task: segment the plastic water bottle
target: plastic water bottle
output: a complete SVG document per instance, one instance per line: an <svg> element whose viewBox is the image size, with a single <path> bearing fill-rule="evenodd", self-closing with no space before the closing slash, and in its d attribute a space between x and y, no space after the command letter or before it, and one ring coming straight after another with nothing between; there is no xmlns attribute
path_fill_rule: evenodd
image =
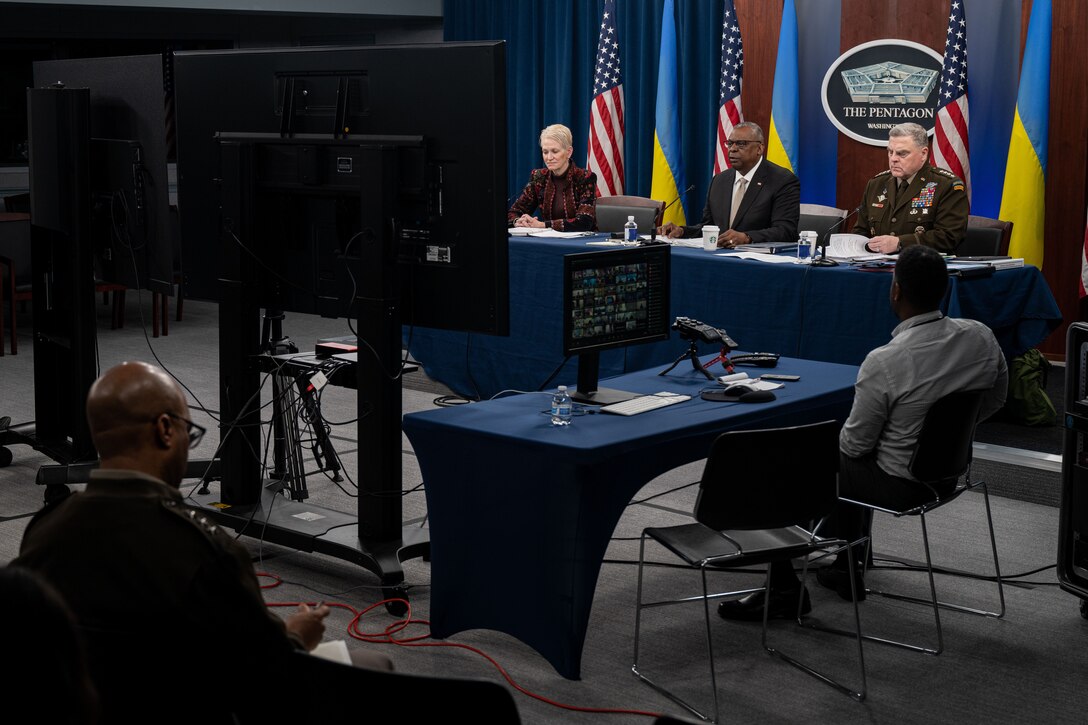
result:
<svg viewBox="0 0 1088 725"><path fill-rule="evenodd" d="M633 215L629 215L624 226L624 241L630 243L638 243L638 228Z"/></svg>
<svg viewBox="0 0 1088 725"><path fill-rule="evenodd" d="M551 423L555 426L565 426L570 425L572 418L572 402L570 396L568 395L566 386L560 384L553 396L551 406Z"/></svg>
<svg viewBox="0 0 1088 725"><path fill-rule="evenodd" d="M810 264L813 250L813 239L808 236L809 232L801 232L798 239L796 263Z"/></svg>

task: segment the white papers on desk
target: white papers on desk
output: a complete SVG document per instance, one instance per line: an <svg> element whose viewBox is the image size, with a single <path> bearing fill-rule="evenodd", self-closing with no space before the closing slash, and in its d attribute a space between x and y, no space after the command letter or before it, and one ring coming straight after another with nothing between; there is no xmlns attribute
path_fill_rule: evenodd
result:
<svg viewBox="0 0 1088 725"><path fill-rule="evenodd" d="M726 375L718 377L719 383L728 388L734 385L743 385L751 388L755 390L766 391L770 391L784 387L784 384L765 380L748 378L745 373L743 378L735 379L735 375Z"/></svg>
<svg viewBox="0 0 1088 725"><path fill-rule="evenodd" d="M827 256L834 259L856 261L866 261L890 259L894 259L894 256L871 252L867 250L865 246L869 239L861 235L844 233L830 235L827 251Z"/></svg>
<svg viewBox="0 0 1088 725"><path fill-rule="evenodd" d="M508 229L509 236L528 236L544 238L576 238L580 237L593 236L593 232L562 232L549 228L517 227L512 227Z"/></svg>
<svg viewBox="0 0 1088 725"><path fill-rule="evenodd" d="M352 661L344 639L319 643L311 652L312 655L335 662L351 665Z"/></svg>
<svg viewBox="0 0 1088 725"><path fill-rule="evenodd" d="M700 249L704 248L701 236L695 238L680 238L668 240L671 245L676 246Z"/></svg>
<svg viewBox="0 0 1088 725"><path fill-rule="evenodd" d="M732 258L749 259L775 264L790 263L796 263L796 258L792 255L773 254L739 251L720 254L716 256L727 256Z"/></svg>
<svg viewBox="0 0 1088 725"><path fill-rule="evenodd" d="M600 246L613 247L622 246L631 247L638 246L639 242L628 242L621 240L613 240L599 240L587 242L587 246Z"/></svg>
<svg viewBox="0 0 1088 725"><path fill-rule="evenodd" d="M950 269L956 265L970 264L975 265L984 265L992 267L996 270L1015 268L1019 268L1024 266L1024 258L996 257L986 257L988 256L974 257L969 256L967 257L953 257L946 260Z"/></svg>
<svg viewBox="0 0 1088 725"><path fill-rule="evenodd" d="M750 378L746 372L736 372L736 373L718 376L717 381L727 388L733 385L741 384L752 388L756 390L769 391L784 387L784 384L760 379L756 379Z"/></svg>

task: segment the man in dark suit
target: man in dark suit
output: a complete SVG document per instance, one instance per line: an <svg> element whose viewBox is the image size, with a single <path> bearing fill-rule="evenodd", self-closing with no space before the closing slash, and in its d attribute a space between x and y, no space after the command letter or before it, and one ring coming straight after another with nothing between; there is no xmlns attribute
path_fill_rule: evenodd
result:
<svg viewBox="0 0 1088 725"><path fill-rule="evenodd" d="M713 224L721 229L718 239L718 247L730 248L754 242L796 242L799 216L800 183L793 173L763 158L765 148L763 132L756 123L744 122L735 126L728 140L728 155L731 168L715 176L712 180L700 224L682 227L669 222L658 233L671 238L700 236L704 225Z"/></svg>

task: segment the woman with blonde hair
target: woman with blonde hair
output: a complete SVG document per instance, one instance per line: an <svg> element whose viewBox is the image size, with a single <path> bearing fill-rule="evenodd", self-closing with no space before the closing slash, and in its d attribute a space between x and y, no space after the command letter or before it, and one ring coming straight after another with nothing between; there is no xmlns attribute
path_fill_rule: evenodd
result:
<svg viewBox="0 0 1088 725"><path fill-rule="evenodd" d="M508 227L550 228L560 231L592 231L596 229L595 209L596 189L596 178L594 173L576 166L569 161L574 153L571 130L560 123L546 127L540 134L540 144L545 168L533 170L527 184L508 212ZM540 219L532 215L540 209Z"/></svg>

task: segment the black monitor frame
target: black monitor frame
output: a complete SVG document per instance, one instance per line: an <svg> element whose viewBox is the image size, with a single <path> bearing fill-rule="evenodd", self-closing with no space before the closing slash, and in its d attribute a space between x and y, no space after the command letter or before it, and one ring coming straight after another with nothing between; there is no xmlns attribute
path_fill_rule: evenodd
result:
<svg viewBox="0 0 1088 725"><path fill-rule="evenodd" d="M418 135L426 138L429 180L438 201L431 217L402 229L397 241L397 258L403 272L401 295L404 324L490 334L508 335L507 176L506 69L503 41L466 43L185 52L174 55L178 150L178 202L185 253L208 261L200 268L186 269L187 295L214 300L219 295L218 158L215 135L228 132L279 134L286 138L315 133L334 139L348 135Z"/></svg>
<svg viewBox="0 0 1088 725"><path fill-rule="evenodd" d="M599 354L603 351L627 346L662 341L669 338L671 326L669 311L671 284L671 248L667 245L646 245L635 247L564 255L563 265L563 354L568 357L578 355L577 389L571 397L579 402L604 405L633 398L638 394L599 387ZM645 320L641 323L639 310L617 309L628 302L615 300L596 316L601 318L602 326L612 326L613 330L604 330L589 336L582 335L584 325L575 325L575 318L583 316L585 308L578 304L586 285L582 284L586 272L604 272L607 276L633 274L637 276L637 282L615 282L614 285L646 284L644 289L618 293L634 295L634 303L645 302ZM614 328L620 322L630 326L620 331Z"/></svg>

